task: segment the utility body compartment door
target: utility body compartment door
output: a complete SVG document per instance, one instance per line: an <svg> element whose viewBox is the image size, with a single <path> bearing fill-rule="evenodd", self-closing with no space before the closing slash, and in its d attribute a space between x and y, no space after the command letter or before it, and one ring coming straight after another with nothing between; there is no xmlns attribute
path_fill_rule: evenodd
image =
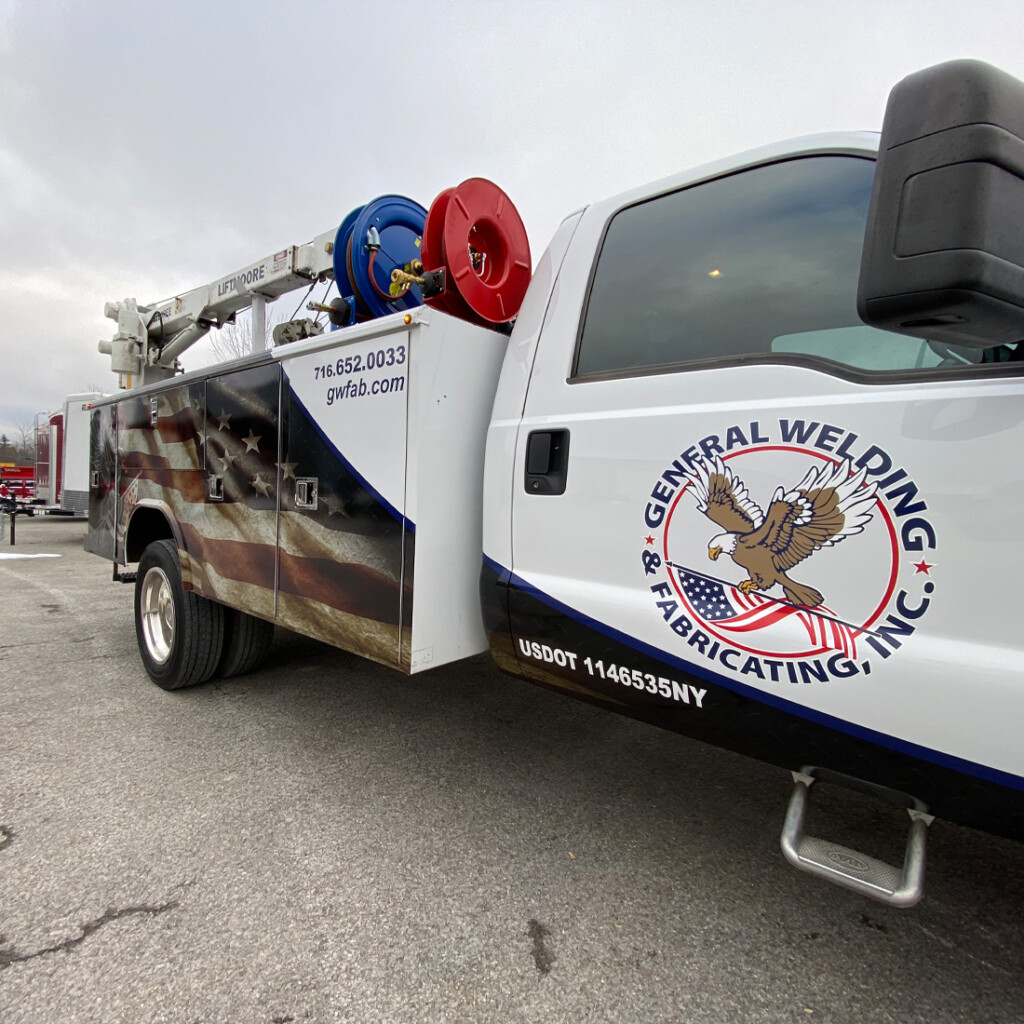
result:
<svg viewBox="0 0 1024 1024"><path fill-rule="evenodd" d="M279 352L286 388L282 482L280 613L282 623L411 674L483 651L486 647L478 595L481 538L483 457L486 428L507 337L433 310L418 309L408 317L392 316L290 346Z"/></svg>
<svg viewBox="0 0 1024 1024"><path fill-rule="evenodd" d="M183 563L183 571L203 595L267 619L275 618L276 606L279 465L281 457L280 426L280 367L270 364L229 371L192 386L195 391L205 388L202 472L195 482L199 484L178 514L187 558ZM193 407L198 407L199 394L194 396Z"/></svg>
<svg viewBox="0 0 1024 1024"><path fill-rule="evenodd" d="M115 427L117 406L107 405L92 410L89 421L89 440L88 527L84 545L85 550L110 560L115 560L117 477L116 431Z"/></svg>
<svg viewBox="0 0 1024 1024"><path fill-rule="evenodd" d="M304 354L292 346L284 350L281 361L285 385L281 487L281 569L278 610L285 625L393 667L401 667L403 646L408 648L408 636L403 637L403 563L406 555L405 480L409 354L408 331L399 331L385 339L375 338L344 344L340 331L335 347ZM409 577L411 582L413 537L408 535Z"/></svg>

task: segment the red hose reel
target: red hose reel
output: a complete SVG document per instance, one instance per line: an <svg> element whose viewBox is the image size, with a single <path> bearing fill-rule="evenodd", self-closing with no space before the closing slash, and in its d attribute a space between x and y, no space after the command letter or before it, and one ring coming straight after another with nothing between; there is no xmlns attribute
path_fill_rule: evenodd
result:
<svg viewBox="0 0 1024 1024"><path fill-rule="evenodd" d="M442 191L430 206L422 236L421 259L425 272L444 270L445 287L442 293L424 298L427 304L463 319L492 324L509 322L517 315L531 278L531 255L525 227L511 200L496 184L484 178L471 178L456 187Z"/></svg>

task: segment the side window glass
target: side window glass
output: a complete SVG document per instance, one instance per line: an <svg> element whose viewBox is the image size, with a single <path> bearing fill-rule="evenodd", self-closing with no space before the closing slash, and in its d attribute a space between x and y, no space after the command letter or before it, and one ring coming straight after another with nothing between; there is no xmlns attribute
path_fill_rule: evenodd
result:
<svg viewBox="0 0 1024 1024"><path fill-rule="evenodd" d="M1004 361L1012 350L981 350L924 341L865 326L857 316L855 302L861 252L874 167L873 161L855 157L823 156L786 161L749 170L652 199L620 211L610 222L595 270L578 347L575 376L632 373L706 360L812 358L871 372L893 372L943 368L961 369L970 363Z"/></svg>
<svg viewBox="0 0 1024 1024"><path fill-rule="evenodd" d="M982 361L983 350L933 343L873 328L863 324L785 335L772 339L770 352L812 356L870 371L895 371L968 364Z"/></svg>

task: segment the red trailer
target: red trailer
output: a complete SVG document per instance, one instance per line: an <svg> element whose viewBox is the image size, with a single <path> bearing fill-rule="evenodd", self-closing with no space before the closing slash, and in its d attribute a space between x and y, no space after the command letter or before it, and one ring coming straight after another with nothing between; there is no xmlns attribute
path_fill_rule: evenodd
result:
<svg viewBox="0 0 1024 1024"><path fill-rule="evenodd" d="M18 466L13 463L0 463L0 500L12 501L18 504L30 504L35 497L35 471L33 466Z"/></svg>

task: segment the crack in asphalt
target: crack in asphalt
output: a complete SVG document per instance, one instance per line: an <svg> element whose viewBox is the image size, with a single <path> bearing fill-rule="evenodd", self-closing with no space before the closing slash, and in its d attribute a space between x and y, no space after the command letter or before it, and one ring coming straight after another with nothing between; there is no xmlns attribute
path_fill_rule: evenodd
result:
<svg viewBox="0 0 1024 1024"><path fill-rule="evenodd" d="M180 906L178 900L172 900L162 904L145 904L133 905L118 909L110 908L100 917L81 925L81 934L54 945L32 952L22 952L13 946L2 949L5 939L0 935L0 972L14 964L26 962L52 953L67 952L76 947L105 925L122 918L134 915L158 916Z"/></svg>
<svg viewBox="0 0 1024 1024"><path fill-rule="evenodd" d="M13 829L7 826L0 824L0 849L3 849L11 844L16 836L16 834Z"/></svg>
<svg viewBox="0 0 1024 1024"><path fill-rule="evenodd" d="M539 973L544 974L549 973L556 958L546 945L544 939L550 935L550 930L536 919L529 919L528 924L528 934L532 942L531 956Z"/></svg>

